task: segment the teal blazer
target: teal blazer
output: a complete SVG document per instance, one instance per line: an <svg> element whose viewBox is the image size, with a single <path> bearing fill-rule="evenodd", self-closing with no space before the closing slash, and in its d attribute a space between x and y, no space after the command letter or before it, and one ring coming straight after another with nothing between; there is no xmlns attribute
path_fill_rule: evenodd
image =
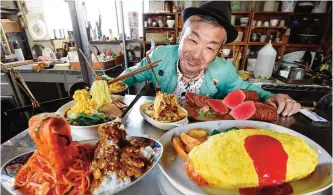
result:
<svg viewBox="0 0 333 195"><path fill-rule="evenodd" d="M262 101L264 101L268 98L275 95L243 80L236 71L231 61L227 61L220 58L216 57L206 69L204 73L205 74L203 83L200 90L200 95L207 95L213 98L220 99L227 95L230 91L237 89L243 89L255 91L258 93ZM162 91L168 93L172 93L177 85L177 74L176 63L178 59L178 45L170 45L166 46L158 46L150 55L151 62L161 59L163 60L154 69ZM123 80L129 87L138 82L149 81L151 80L156 87L156 81L151 69ZM122 74L135 70L147 64L147 60L144 58L141 62L136 65L125 70Z"/></svg>

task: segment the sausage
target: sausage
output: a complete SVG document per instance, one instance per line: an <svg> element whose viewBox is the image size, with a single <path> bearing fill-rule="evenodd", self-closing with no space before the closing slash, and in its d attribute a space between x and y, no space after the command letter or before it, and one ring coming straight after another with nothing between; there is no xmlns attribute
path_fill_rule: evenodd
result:
<svg viewBox="0 0 333 195"><path fill-rule="evenodd" d="M244 101L252 101L256 102L260 100L260 98L257 92L256 91L246 90L242 89L241 91L244 93L246 97Z"/></svg>
<svg viewBox="0 0 333 195"><path fill-rule="evenodd" d="M270 105L259 102L254 102L256 108L256 112L255 113L250 119L254 120L269 121L276 121L277 119L277 109L274 107Z"/></svg>

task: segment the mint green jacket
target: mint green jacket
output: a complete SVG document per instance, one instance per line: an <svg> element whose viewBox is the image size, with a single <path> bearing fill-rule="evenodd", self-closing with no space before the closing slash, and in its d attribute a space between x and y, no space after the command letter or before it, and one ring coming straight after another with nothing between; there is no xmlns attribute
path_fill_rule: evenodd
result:
<svg viewBox="0 0 333 195"><path fill-rule="evenodd" d="M233 90L238 89L244 89L256 91L259 95L262 101L264 101L268 98L275 95L271 93L264 90L257 86L251 84L245 81L240 77L236 71L231 61L227 61L220 58L216 57L206 69L204 73L205 74L203 83L200 90L200 95L207 95L213 98L221 99L227 94ZM154 69L162 91L168 93L172 93L176 87L177 83L177 74L176 63L178 59L178 45L170 45L168 46L159 46L150 54L151 62L158 61L156 60L163 59ZM129 87L138 82L149 81L151 80L156 87L156 81L153 75L152 70L148 70L123 80ZM125 70L123 73L127 73L143 66L147 64L145 57L141 62L136 65ZM214 83L213 80L219 81Z"/></svg>

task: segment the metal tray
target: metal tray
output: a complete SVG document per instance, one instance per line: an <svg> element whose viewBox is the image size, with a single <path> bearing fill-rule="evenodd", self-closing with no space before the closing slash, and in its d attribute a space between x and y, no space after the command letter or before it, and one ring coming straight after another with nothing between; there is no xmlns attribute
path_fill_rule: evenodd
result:
<svg viewBox="0 0 333 195"><path fill-rule="evenodd" d="M311 78L299 80L290 79L283 77L279 75L275 75L274 77L279 80L285 83L290 84L312 84L314 80L314 79Z"/></svg>

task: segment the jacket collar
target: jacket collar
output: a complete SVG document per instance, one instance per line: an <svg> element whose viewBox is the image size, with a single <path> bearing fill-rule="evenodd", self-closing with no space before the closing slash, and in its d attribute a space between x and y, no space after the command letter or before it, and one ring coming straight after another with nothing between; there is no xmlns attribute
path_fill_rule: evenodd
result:
<svg viewBox="0 0 333 195"><path fill-rule="evenodd" d="M213 79L218 79L212 77L213 73L212 75L213 68L211 67L214 66L216 63L216 59L214 59L208 67L207 67L205 71L205 75L204 80L202 86L200 90L200 95L207 95L211 97L213 97L218 91L218 90L214 83Z"/></svg>

